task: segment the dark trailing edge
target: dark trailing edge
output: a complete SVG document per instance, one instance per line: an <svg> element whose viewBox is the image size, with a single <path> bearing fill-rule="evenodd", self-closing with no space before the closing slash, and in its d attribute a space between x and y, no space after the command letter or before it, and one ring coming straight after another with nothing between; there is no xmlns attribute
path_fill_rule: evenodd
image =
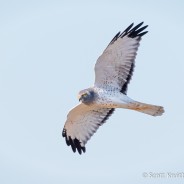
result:
<svg viewBox="0 0 184 184"><path fill-rule="evenodd" d="M126 81L122 87L121 91L120 92L126 95L127 93L128 85L132 77L135 65L134 62L133 62L131 66L130 70L126 79Z"/></svg>
<svg viewBox="0 0 184 184"><path fill-rule="evenodd" d="M129 36L127 37L133 38L138 37L139 39L149 31L147 31L141 32L144 30L148 27L148 25L141 27L143 24L143 22L142 22L134 27L132 26L134 25L133 23L125 29L122 33L120 32L117 33L114 37L109 44L110 45L112 45L118 38L122 38L125 36ZM82 154L83 151L85 154L86 148L82 146L81 146L80 142L77 138L73 139L69 136L67 136L67 131L64 127L62 134L63 137L65 137L66 143L66 144L72 148L73 152L76 152L76 148L79 154ZM127 77L126 82L122 87L121 92L125 94L127 93L127 88L132 76L134 70L134 66L135 66L134 62L133 62L130 69L129 73ZM115 110L113 107L111 110L110 108L108 112L106 115L103 120L99 123L99 126L106 122L107 119L112 115Z"/></svg>
<svg viewBox="0 0 184 184"><path fill-rule="evenodd" d="M114 108L110 109L109 110L109 111L102 121L101 121L100 125L101 125L107 121L105 120L109 120L107 119L112 115L115 110Z"/></svg>

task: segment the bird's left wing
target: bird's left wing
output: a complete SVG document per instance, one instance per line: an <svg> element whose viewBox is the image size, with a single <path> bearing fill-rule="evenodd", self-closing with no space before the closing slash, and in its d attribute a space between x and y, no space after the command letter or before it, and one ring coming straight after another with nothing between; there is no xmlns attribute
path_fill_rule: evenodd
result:
<svg viewBox="0 0 184 184"><path fill-rule="evenodd" d="M141 38L143 35L147 33L147 31L143 31L148 27L146 26L141 27L143 23L143 22L134 27L133 28L133 24L126 28L122 33L120 32L117 34L115 36L107 47L104 51L102 55L99 57L95 66L95 86L103 88L108 86L108 88L113 88L117 89L123 93L126 94L127 90L127 86L130 80L133 73L134 66L134 62Z"/></svg>
<svg viewBox="0 0 184 184"><path fill-rule="evenodd" d="M76 152L76 148L80 155L83 152L81 151L85 152L85 145L90 138L96 131L99 127L101 125L105 122L114 111L114 109L106 109L95 108L95 106L91 107L81 103L72 109L67 116L67 120L64 126L62 134L66 141L67 145L72 147L73 152Z"/></svg>

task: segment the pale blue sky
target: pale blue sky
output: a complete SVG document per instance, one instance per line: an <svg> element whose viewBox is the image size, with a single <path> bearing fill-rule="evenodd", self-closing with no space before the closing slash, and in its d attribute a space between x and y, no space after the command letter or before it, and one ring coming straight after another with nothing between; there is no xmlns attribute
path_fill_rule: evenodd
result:
<svg viewBox="0 0 184 184"><path fill-rule="evenodd" d="M146 178L142 177L142 172L153 172L157 173L164 172L184 172L184 152L183 143L184 137L183 98L184 90L183 83L184 75L183 44L184 40L183 35L184 25L183 21L184 13L184 2L180 0L162 1L155 0L151 1L75 1L8 1L0 1L0 117L0 184L63 184L78 183L82 184L103 183L109 184L116 183L145 183L170 183L177 184L183 182L184 178L159 178ZM166 113L161 117L153 117L136 112L121 109L116 111L107 123L103 125L86 145L87 151L84 155L73 154L71 148L67 147L61 133L68 111L78 103L77 97L78 91L93 84L94 78L94 65L97 59L114 35L119 31L124 29L133 22L138 23L142 21L149 25L149 32L142 40L136 61L136 66L133 78L129 86L128 95L132 98L143 102L161 105L165 107Z"/></svg>

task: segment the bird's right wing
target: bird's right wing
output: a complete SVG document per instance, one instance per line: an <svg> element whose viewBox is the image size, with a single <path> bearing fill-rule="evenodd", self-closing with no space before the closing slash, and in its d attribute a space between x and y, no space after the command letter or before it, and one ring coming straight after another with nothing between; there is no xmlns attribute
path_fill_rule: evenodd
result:
<svg viewBox="0 0 184 184"><path fill-rule="evenodd" d="M82 103L81 103L71 110L67 116L67 120L64 126L63 132L62 134L66 141L67 145L72 147L73 152L76 152L76 148L81 155L82 151L85 152L85 144L96 131L99 127L101 125L105 122L114 111L114 109L104 109L95 108L95 106L88 106Z"/></svg>
<svg viewBox="0 0 184 184"><path fill-rule="evenodd" d="M139 42L140 42L142 36L147 33L147 31L143 31L148 27L146 26L141 27L143 23L143 22L134 27L133 28L133 24L132 24L128 27L121 33L120 32L114 37L101 56L99 57L95 66L95 86L102 88L106 87L114 89L114 88L120 91L125 94L126 94L128 84L132 76L133 72L136 54L139 46Z"/></svg>

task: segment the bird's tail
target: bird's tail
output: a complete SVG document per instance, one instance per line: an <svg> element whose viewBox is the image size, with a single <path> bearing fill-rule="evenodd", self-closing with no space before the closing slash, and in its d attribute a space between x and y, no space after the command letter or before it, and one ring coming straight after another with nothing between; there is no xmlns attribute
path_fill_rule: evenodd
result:
<svg viewBox="0 0 184 184"><path fill-rule="evenodd" d="M158 106L144 103L138 102L137 101L131 105L130 109L135 110L139 112L141 112L149 115L156 116L161 116L164 112L164 108L162 106Z"/></svg>

